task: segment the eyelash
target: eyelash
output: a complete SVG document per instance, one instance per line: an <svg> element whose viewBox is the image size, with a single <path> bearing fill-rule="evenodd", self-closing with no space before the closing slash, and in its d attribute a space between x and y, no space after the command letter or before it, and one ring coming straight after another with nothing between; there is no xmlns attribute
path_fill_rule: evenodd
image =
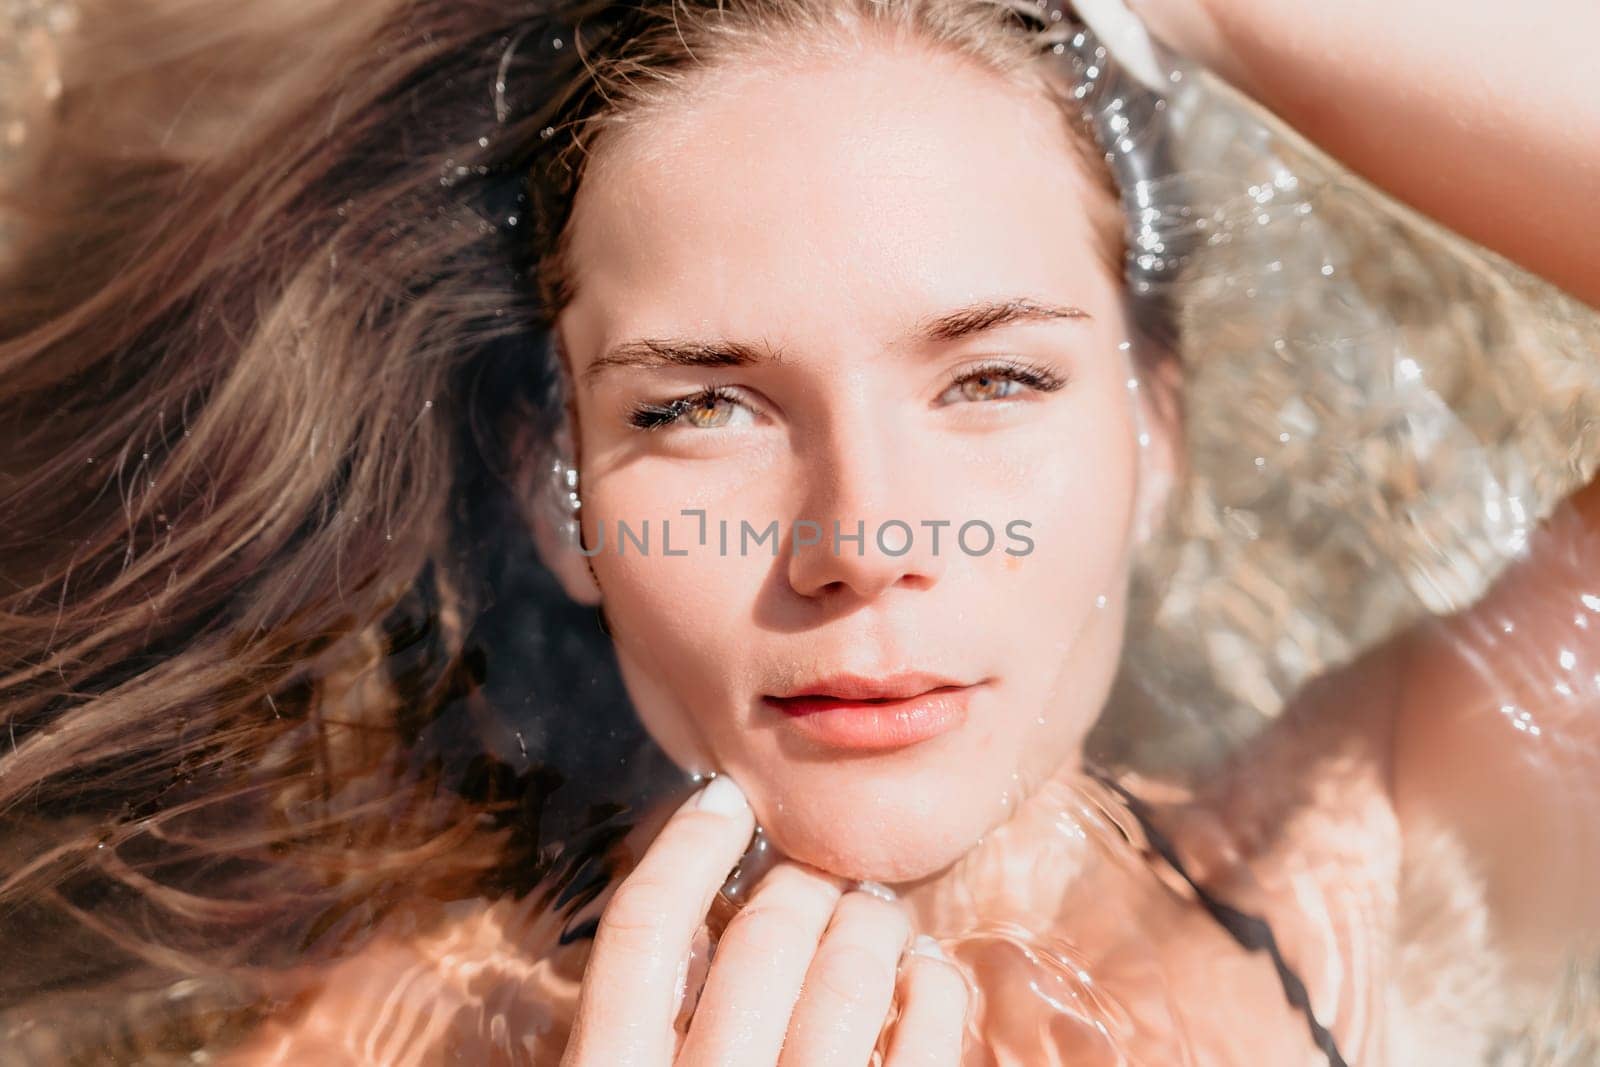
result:
<svg viewBox="0 0 1600 1067"><path fill-rule="evenodd" d="M654 430L676 423L688 410L715 401L741 403L738 394L725 386L715 385L662 404L644 402L634 405L628 415L629 424L641 430ZM1059 374L1026 360L989 360L969 370L952 380L945 390L982 377L998 377L1017 382L1043 393L1054 392L1064 387L1068 381Z"/></svg>
<svg viewBox="0 0 1600 1067"><path fill-rule="evenodd" d="M688 411L697 406L716 400L739 403L739 396L726 387L718 385L705 388L696 393L678 398L661 405L645 402L634 405L629 414L628 421L635 427L642 430L658 429L676 422Z"/></svg>

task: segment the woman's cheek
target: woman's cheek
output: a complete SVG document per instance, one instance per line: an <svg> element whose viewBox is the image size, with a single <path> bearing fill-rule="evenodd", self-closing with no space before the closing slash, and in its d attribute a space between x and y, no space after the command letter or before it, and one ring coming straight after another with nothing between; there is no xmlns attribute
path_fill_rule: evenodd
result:
<svg viewBox="0 0 1600 1067"><path fill-rule="evenodd" d="M605 528L601 549L591 559L630 692L653 735L668 728L667 719L723 706L729 697L730 656L748 637L751 591L761 584L740 574L753 561L720 555L715 516L707 514L706 544L700 544L701 523L661 504L660 484L646 494L647 487L629 483L593 509ZM645 547L618 535L624 523ZM647 502L626 510L619 500ZM703 735L706 724L697 724L696 730Z"/></svg>

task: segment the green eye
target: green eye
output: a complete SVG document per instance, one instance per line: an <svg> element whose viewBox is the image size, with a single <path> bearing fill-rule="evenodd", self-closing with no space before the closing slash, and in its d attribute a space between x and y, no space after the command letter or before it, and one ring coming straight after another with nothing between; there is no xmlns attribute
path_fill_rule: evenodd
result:
<svg viewBox="0 0 1600 1067"><path fill-rule="evenodd" d="M697 428L705 429L718 427L727 424L732 416L734 409L733 405L719 397L709 396L695 399L683 412L681 417Z"/></svg>
<svg viewBox="0 0 1600 1067"><path fill-rule="evenodd" d="M1040 392L1053 392L1067 384L1064 378L1045 369L1034 365L1008 361L994 361L967 372L957 378L940 398L946 402L982 402L1009 398L1027 387Z"/></svg>
<svg viewBox="0 0 1600 1067"><path fill-rule="evenodd" d="M732 424L740 409L753 418L752 410L738 398L738 394L718 385L662 404L643 403L634 407L628 417L629 423L638 429L653 430L681 422L695 429L716 429Z"/></svg>
<svg viewBox="0 0 1600 1067"><path fill-rule="evenodd" d="M990 372L981 372L962 379L956 384L964 400L977 401L999 399L1013 394L1022 388L1021 384L1014 378L1003 377Z"/></svg>

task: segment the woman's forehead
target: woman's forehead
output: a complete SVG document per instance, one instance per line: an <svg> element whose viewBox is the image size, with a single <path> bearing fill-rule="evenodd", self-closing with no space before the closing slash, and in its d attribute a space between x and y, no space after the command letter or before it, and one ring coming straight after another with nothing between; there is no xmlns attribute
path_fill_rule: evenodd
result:
<svg viewBox="0 0 1600 1067"><path fill-rule="evenodd" d="M1052 104L999 76L979 69L930 70L925 60L885 53L870 64L735 75L717 90L647 118L601 148L579 194L569 251L576 297L567 317L579 333L674 328L770 329L827 315L861 316L889 329L981 297L1021 294L1083 305L1103 293L1087 291L1098 262L1089 203L1098 193L1082 172Z"/></svg>

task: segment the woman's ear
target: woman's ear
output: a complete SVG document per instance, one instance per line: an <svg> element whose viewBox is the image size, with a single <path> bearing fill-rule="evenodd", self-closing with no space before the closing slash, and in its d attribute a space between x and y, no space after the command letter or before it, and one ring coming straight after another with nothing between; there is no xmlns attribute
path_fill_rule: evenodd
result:
<svg viewBox="0 0 1600 1067"><path fill-rule="evenodd" d="M576 535L567 531L575 528L575 524L558 523L554 509L535 501L529 509L535 546L543 563L556 577L569 597L580 604L593 607L601 602L602 595L586 557L582 554Z"/></svg>
<svg viewBox="0 0 1600 1067"><path fill-rule="evenodd" d="M578 419L569 385L570 372L558 330L552 328L544 334L544 358L549 376L547 394L540 399L539 411L520 421L515 454L527 458L517 485L518 504L532 533L537 553L571 599L588 607L600 604L602 595L587 556L582 551L578 509L580 502L574 439Z"/></svg>
<svg viewBox="0 0 1600 1067"><path fill-rule="evenodd" d="M543 564L552 572L570 598L589 607L601 602L601 593L587 558L582 552L577 531L577 490L575 472L570 460L570 439L565 422L547 439L534 429L537 420L531 417L521 421L513 453L522 458L514 492L519 512L533 536L534 546Z"/></svg>

